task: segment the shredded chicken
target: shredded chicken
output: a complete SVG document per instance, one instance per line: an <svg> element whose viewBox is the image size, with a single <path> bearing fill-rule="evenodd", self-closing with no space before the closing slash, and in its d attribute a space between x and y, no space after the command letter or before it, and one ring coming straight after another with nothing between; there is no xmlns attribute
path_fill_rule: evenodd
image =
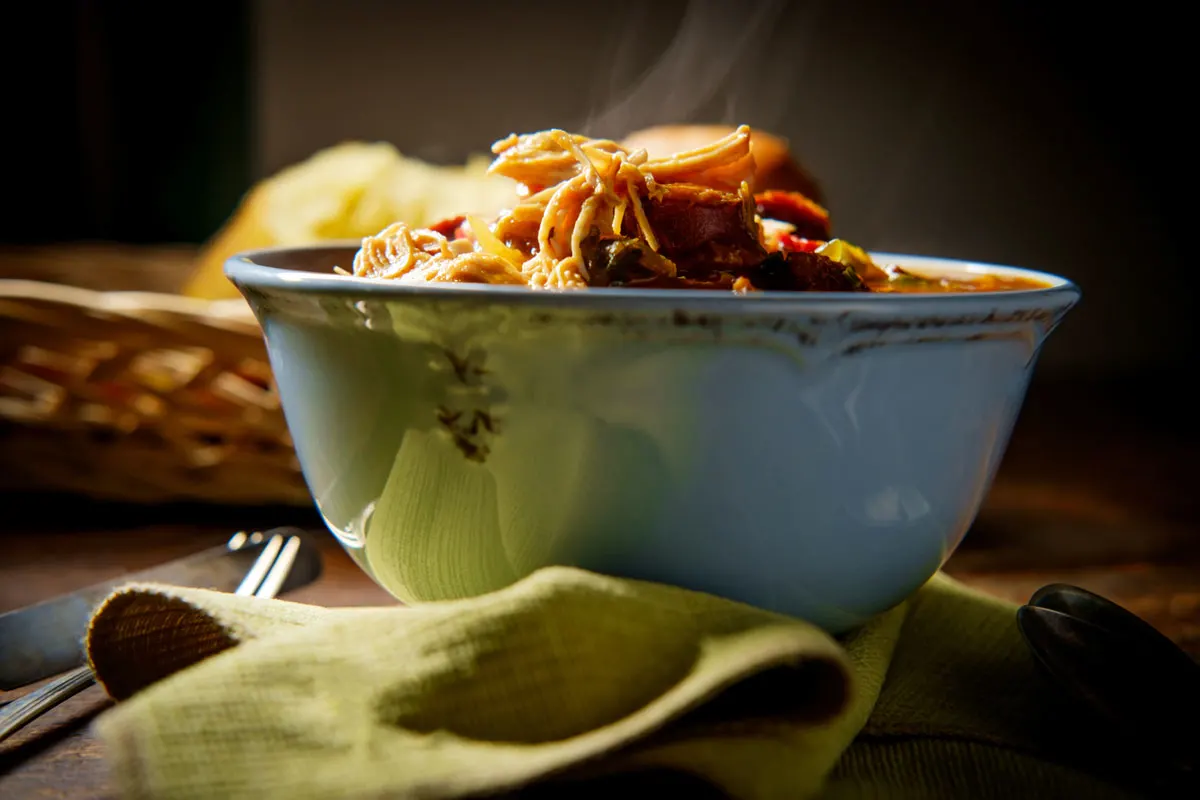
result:
<svg viewBox="0 0 1200 800"><path fill-rule="evenodd" d="M412 282L429 281L446 281L503 284L521 284L526 283L520 271L503 258L473 250L461 253L442 234L426 229L413 229L397 221L375 236L364 238L353 263L353 274L364 277L385 278Z"/></svg>
<svg viewBox="0 0 1200 800"><path fill-rule="evenodd" d="M831 235L829 211L800 192L767 188L752 194L751 183L756 170L749 127L743 126L705 146L656 159L606 139L593 139L555 129L507 137L493 144L489 175L515 182L512 206L490 220L464 213L420 229L399 221L364 239L352 263L354 276L410 283L470 283L518 286L549 290L616 287L723 290L737 294L789 292L950 292L1039 288L1024 279L983 276L968 281L924 277L875 264L869 252Z"/></svg>
<svg viewBox="0 0 1200 800"><path fill-rule="evenodd" d="M739 194L753 208L748 182L756 168L750 150L750 129L745 126L703 148L651 160L643 149L630 153L613 141L586 138L555 129L524 135L511 135L493 145L494 160L488 172L513 179L519 184L518 201L484 231L473 220L474 248L466 252L439 233L395 223L375 236L365 238L352 266L354 275L412 282L437 281L522 284L535 288L563 289L587 287L589 277L581 246L594 228L619 235L629 216L639 236L654 251L659 251L659 241L649 222L644 201L664 196L664 184L685 183ZM668 277L674 276L674 265L666 258L652 262Z"/></svg>

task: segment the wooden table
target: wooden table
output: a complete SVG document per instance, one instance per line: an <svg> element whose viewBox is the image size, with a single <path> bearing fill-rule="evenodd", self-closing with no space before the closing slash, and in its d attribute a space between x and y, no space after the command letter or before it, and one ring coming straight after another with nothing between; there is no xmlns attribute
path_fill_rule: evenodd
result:
<svg viewBox="0 0 1200 800"><path fill-rule="evenodd" d="M970 535L946 570L972 585L1013 600L1024 600L1043 583L1069 581L1106 595L1146 618L1196 657L1200 657L1200 534L1194 525L1200 506L1200 494L1186 478L1196 475L1197 433L1182 405L1173 408L1164 398L1185 396L1141 382L1034 387L993 490ZM318 529L317 517L308 509L169 507L135 508L87 504L72 498L0 497L6 516L0 527L0 612L222 542L232 530L289 524ZM90 734L86 724L108 705L101 691L94 686L0 745L0 798L110 797L102 747ZM323 605L385 604L391 600L353 565L330 536L324 535L325 572L319 581L288 598ZM17 698L22 692L0 693L0 701Z"/></svg>

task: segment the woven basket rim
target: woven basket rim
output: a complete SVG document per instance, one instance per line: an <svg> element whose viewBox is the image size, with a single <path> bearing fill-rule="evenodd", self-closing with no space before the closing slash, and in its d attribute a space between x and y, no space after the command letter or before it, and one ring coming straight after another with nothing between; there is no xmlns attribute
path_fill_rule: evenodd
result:
<svg viewBox="0 0 1200 800"><path fill-rule="evenodd" d="M37 301L58 303L92 311L135 316L145 312L156 312L191 318L200 322L228 322L257 324L253 314L245 300L241 298L209 300L159 292L127 291L97 291L65 284L21 279L0 279L0 299L15 301Z"/></svg>

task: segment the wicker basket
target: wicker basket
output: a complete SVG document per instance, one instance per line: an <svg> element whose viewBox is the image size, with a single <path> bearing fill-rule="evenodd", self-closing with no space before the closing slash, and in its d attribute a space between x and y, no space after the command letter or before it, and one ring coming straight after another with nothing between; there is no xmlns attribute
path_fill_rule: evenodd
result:
<svg viewBox="0 0 1200 800"><path fill-rule="evenodd" d="M0 490L44 490L77 493L97 498L139 502L186 501L310 504L281 411L258 326L244 301L198 301L169 292L181 281L193 252L188 250L58 249L49 255L42 251L0 253L4 279L0 280ZM103 281L129 286L153 286L157 291L99 291Z"/></svg>

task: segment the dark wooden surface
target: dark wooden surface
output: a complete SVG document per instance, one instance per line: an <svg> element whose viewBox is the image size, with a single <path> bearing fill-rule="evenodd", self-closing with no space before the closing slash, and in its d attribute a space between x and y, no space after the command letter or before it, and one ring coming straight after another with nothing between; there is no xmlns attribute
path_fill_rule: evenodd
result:
<svg viewBox="0 0 1200 800"><path fill-rule="evenodd" d="M1045 583L1064 581L1084 586L1131 608L1200 659L1200 537L1196 525L1200 491L1195 490L1197 438L1182 396L1171 387L1139 380L1033 388L993 491L971 533L946 571L986 591L1020 602ZM0 612L222 542L232 530L289 523L317 529L315 515L304 509L177 507L139 508L88 504L75 498L0 497L6 511L0 524ZM102 748L89 732L88 723L108 705L100 690L93 687L0 745L0 798L111 797ZM353 565L328 535L323 535L326 569L320 581L292 595L289 599L326 605L386 604L391 600ZM21 696L26 690L0 694L0 703Z"/></svg>

